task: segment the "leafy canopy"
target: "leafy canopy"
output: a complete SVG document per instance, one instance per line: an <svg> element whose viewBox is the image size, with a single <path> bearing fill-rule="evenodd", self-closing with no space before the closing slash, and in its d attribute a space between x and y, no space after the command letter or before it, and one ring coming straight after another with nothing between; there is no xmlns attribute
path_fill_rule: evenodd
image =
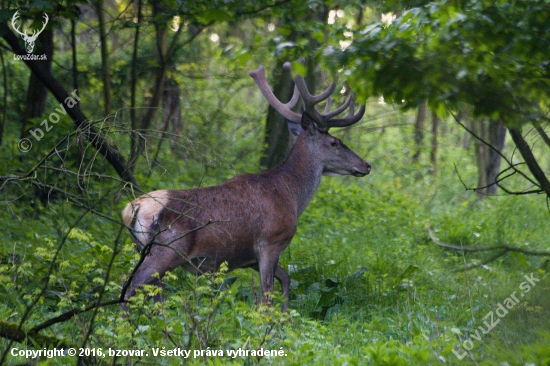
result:
<svg viewBox="0 0 550 366"><path fill-rule="evenodd" d="M462 102L471 105L475 115L499 119L511 127L540 118L548 113L550 93L550 2L546 0L526 0L509 2L484 0L448 1L443 0L412 8L398 16L391 24L377 23L353 33L353 43L343 50L336 46L328 46L324 51L328 65L335 69L345 66L352 87L363 100L372 95L382 95L386 100L398 103L404 108L414 108L426 99L433 109L443 113L446 107L457 108Z"/></svg>

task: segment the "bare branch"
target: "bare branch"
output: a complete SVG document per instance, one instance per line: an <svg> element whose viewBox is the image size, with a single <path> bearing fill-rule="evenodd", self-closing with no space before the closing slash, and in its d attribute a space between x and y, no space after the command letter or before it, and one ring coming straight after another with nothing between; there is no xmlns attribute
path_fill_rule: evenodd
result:
<svg viewBox="0 0 550 366"><path fill-rule="evenodd" d="M533 124L535 128L547 146L550 148L550 138L542 127L538 121L534 121Z"/></svg>
<svg viewBox="0 0 550 366"><path fill-rule="evenodd" d="M523 137L521 131L516 129L509 129L509 132L513 140L521 154L530 171L535 178L538 182L537 186L547 194L547 196L550 196L550 182L540 167L529 146Z"/></svg>
<svg viewBox="0 0 550 366"><path fill-rule="evenodd" d="M503 250L506 252L516 252L521 253L526 255L537 256L550 256L550 252L538 251L531 251L527 250L506 245L498 245L483 247L475 247L461 246L453 244L442 242L436 237L431 228L428 228L428 233L431 239L436 245L450 249L458 251L467 252L478 252L496 250Z"/></svg>

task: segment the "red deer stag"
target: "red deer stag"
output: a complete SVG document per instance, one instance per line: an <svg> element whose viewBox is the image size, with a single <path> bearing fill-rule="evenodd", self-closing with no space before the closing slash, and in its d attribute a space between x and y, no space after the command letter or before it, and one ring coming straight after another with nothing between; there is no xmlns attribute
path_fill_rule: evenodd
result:
<svg viewBox="0 0 550 366"><path fill-rule="evenodd" d="M327 132L329 128L349 126L359 121L364 113L364 106L354 115L352 94L340 108L330 111L330 97L336 86L333 82L324 92L318 95L310 95L303 77L296 75L294 94L290 102L283 104L273 94L267 83L263 66L250 72L268 102L287 119L290 132L298 138L286 160L277 168L258 174L242 174L220 185L186 190L157 190L141 196L127 205L123 212L123 220L138 248L150 251L133 276L125 296L125 300L134 295L137 287L143 284L159 285L164 273L180 266L196 274L215 271L226 261L229 270L251 267L260 272L262 301L271 304L275 277L280 281L284 298L283 310L288 309L290 276L278 263L280 255L290 243L296 231L298 217L302 214L320 183L322 175L336 176L343 175L366 176L370 171L371 167L339 140ZM300 114L291 110L302 97L306 112ZM323 113L319 113L314 106L325 99L327 104ZM333 118L349 108L348 117L338 119Z"/></svg>

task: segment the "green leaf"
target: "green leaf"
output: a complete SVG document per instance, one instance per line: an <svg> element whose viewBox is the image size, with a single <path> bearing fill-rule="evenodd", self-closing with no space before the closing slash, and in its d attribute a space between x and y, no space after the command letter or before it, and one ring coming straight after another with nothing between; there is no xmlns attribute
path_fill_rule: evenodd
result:
<svg viewBox="0 0 550 366"><path fill-rule="evenodd" d="M209 9L204 12L200 18L201 19L203 23L220 22L231 20L232 18L229 14L221 10L217 9Z"/></svg>
<svg viewBox="0 0 550 366"><path fill-rule="evenodd" d="M12 9L14 10L0 10L0 23L2 23L9 19L13 17L13 14L18 10Z"/></svg>
<svg viewBox="0 0 550 366"><path fill-rule="evenodd" d="M292 61L292 68L294 72L301 76L305 76L307 72L306 68L302 63L298 61L294 61L293 63Z"/></svg>

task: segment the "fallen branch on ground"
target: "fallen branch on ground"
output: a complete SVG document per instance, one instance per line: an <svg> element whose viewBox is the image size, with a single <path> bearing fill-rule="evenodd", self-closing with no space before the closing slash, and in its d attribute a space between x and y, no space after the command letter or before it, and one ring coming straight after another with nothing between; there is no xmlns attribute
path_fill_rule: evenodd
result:
<svg viewBox="0 0 550 366"><path fill-rule="evenodd" d="M515 252L520 253L525 255L538 256L546 256L550 257L550 252L538 251L532 251L514 247L506 245L498 245L482 247L475 247L461 246L453 244L442 242L437 238L433 232L432 227L428 228L428 233L432 241L438 246L458 251L467 252L480 252L485 251L500 250L497 254L477 264L465 267L456 271L464 271L483 266L493 261L510 252Z"/></svg>
<svg viewBox="0 0 550 366"><path fill-rule="evenodd" d="M76 348L76 345L69 343L67 340L34 333L29 333L19 327L19 323L0 321L0 337L8 339L20 343L28 340L35 344L39 348L49 347L68 348Z"/></svg>

